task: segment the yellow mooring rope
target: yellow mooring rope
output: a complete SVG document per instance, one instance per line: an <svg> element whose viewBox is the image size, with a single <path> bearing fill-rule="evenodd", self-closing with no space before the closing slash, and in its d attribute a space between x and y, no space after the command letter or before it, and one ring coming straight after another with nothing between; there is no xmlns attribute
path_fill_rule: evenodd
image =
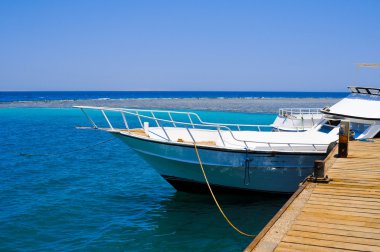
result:
<svg viewBox="0 0 380 252"><path fill-rule="evenodd" d="M257 235L248 234L242 231L233 224L226 215L220 205L214 194L212 189L210 185L207 177L201 160L196 143L194 141L194 146L197 157L205 180L209 190L212 196L214 201L218 208L220 212L229 225L239 233L242 235L249 237L254 237Z"/></svg>

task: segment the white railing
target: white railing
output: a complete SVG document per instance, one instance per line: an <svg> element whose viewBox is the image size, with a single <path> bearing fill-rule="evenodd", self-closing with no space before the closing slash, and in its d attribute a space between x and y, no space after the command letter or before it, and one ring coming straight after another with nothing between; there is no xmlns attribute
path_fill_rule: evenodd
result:
<svg viewBox="0 0 380 252"><path fill-rule="evenodd" d="M217 123L207 122L203 121L197 113L190 112L159 110L134 109L118 108L100 107L86 106L73 106L82 110L95 128L97 128L96 124L91 119L87 113L85 113L84 109L88 109L97 110L101 111L111 129L112 127L109 120L104 111L121 112L125 126L128 130L128 127L125 116L124 114L135 115L138 119L140 126L143 127L143 124L141 118L149 119L155 122L158 127L160 127L158 121L169 123L174 127L178 127L177 123L178 124L187 124L194 128L197 126L201 126L228 127L235 128L240 131L244 128L251 128L251 130L260 131L272 131L273 127L270 125L248 124L239 124ZM173 120L173 115L185 115L189 121L187 122ZM164 119L158 115L167 115L168 119ZM140 113L149 113L151 116L144 115ZM198 124L193 122L195 118L199 123Z"/></svg>
<svg viewBox="0 0 380 252"><path fill-rule="evenodd" d="M312 116L317 115L321 115L320 108L280 108L279 111L279 115L282 116L299 116L310 115Z"/></svg>
<svg viewBox="0 0 380 252"><path fill-rule="evenodd" d="M329 144L312 143L308 143L274 142L276 143L241 139L237 138L231 128L235 127L239 133L242 128L246 127L255 129L261 132L264 128L268 128L268 131L276 130L271 125L233 124L204 122L197 113L191 112L156 110L134 109L117 108L82 106L73 106L82 110L82 111L90 122L93 128L100 129L85 110L97 110L101 112L109 127L109 130L113 131L126 130L130 132L131 129L127 119L127 114L137 118L138 123L143 130L144 126L144 119L154 121L157 127L162 129L165 135L164 140L171 142L176 142L171 139L164 124L167 123L171 125L175 128L180 127L186 129L193 142L196 142L195 136L190 129L203 128L213 129L217 131L224 148L226 145L226 140L223 136L222 132L228 132L235 141L243 143L246 150L250 149L248 143L263 144L267 146L272 152L276 146L287 146L291 152L294 152L296 147L307 146L312 147L313 151L318 151L317 146L327 147ZM105 111L114 112L119 112L121 115L125 129L115 128L111 122ZM189 121L183 121L173 120L175 115L185 115ZM167 119L160 117L159 115L165 115L169 118ZM200 122L198 123L194 123L194 118ZM147 112L151 115L146 115Z"/></svg>

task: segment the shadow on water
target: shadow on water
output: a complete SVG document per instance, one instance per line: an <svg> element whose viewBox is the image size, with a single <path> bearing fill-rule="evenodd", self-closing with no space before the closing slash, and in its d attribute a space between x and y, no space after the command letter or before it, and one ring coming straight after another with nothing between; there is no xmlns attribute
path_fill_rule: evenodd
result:
<svg viewBox="0 0 380 252"><path fill-rule="evenodd" d="M210 195L208 194L192 194L181 192L175 192L159 203L161 207L148 213L155 227L151 232L150 241L142 246L146 249L151 249L159 247L163 248L162 243L164 236L165 242L165 247L168 251L177 250L185 251L196 249L216 251L231 251L242 250L253 239L239 234L229 226L220 213ZM238 227L245 232L252 234L258 234L260 231L281 207L285 203L289 196L268 194L242 195L222 194L217 196L219 202L229 219Z"/></svg>

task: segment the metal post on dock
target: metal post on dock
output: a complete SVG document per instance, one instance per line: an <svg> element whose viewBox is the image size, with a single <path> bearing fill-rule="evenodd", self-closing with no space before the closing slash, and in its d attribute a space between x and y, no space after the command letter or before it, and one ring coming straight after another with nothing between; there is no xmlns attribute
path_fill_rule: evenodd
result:
<svg viewBox="0 0 380 252"><path fill-rule="evenodd" d="M324 160L315 160L314 163L314 179L324 179L325 177L325 164Z"/></svg>
<svg viewBox="0 0 380 252"><path fill-rule="evenodd" d="M326 175L327 171L328 167L327 169L326 161L325 161L327 158L324 160L315 160L314 163L314 167L312 176L309 176L307 180L314 183L329 183L330 181L329 177Z"/></svg>
<svg viewBox="0 0 380 252"><path fill-rule="evenodd" d="M340 122L339 137L338 152L338 156L342 158L347 158L348 154L348 145L350 133L350 122L348 121L343 120Z"/></svg>

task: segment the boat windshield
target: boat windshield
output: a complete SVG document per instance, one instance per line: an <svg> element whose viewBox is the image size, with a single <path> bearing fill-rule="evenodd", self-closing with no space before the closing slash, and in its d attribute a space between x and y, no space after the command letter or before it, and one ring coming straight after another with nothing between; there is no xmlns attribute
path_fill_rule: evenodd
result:
<svg viewBox="0 0 380 252"><path fill-rule="evenodd" d="M334 128L340 124L340 120L328 120L320 127L319 131L325 133L330 133Z"/></svg>
<svg viewBox="0 0 380 252"><path fill-rule="evenodd" d="M357 138L358 137L368 129L371 125L369 124L358 123L352 122L350 125L351 131L354 132L354 138Z"/></svg>

